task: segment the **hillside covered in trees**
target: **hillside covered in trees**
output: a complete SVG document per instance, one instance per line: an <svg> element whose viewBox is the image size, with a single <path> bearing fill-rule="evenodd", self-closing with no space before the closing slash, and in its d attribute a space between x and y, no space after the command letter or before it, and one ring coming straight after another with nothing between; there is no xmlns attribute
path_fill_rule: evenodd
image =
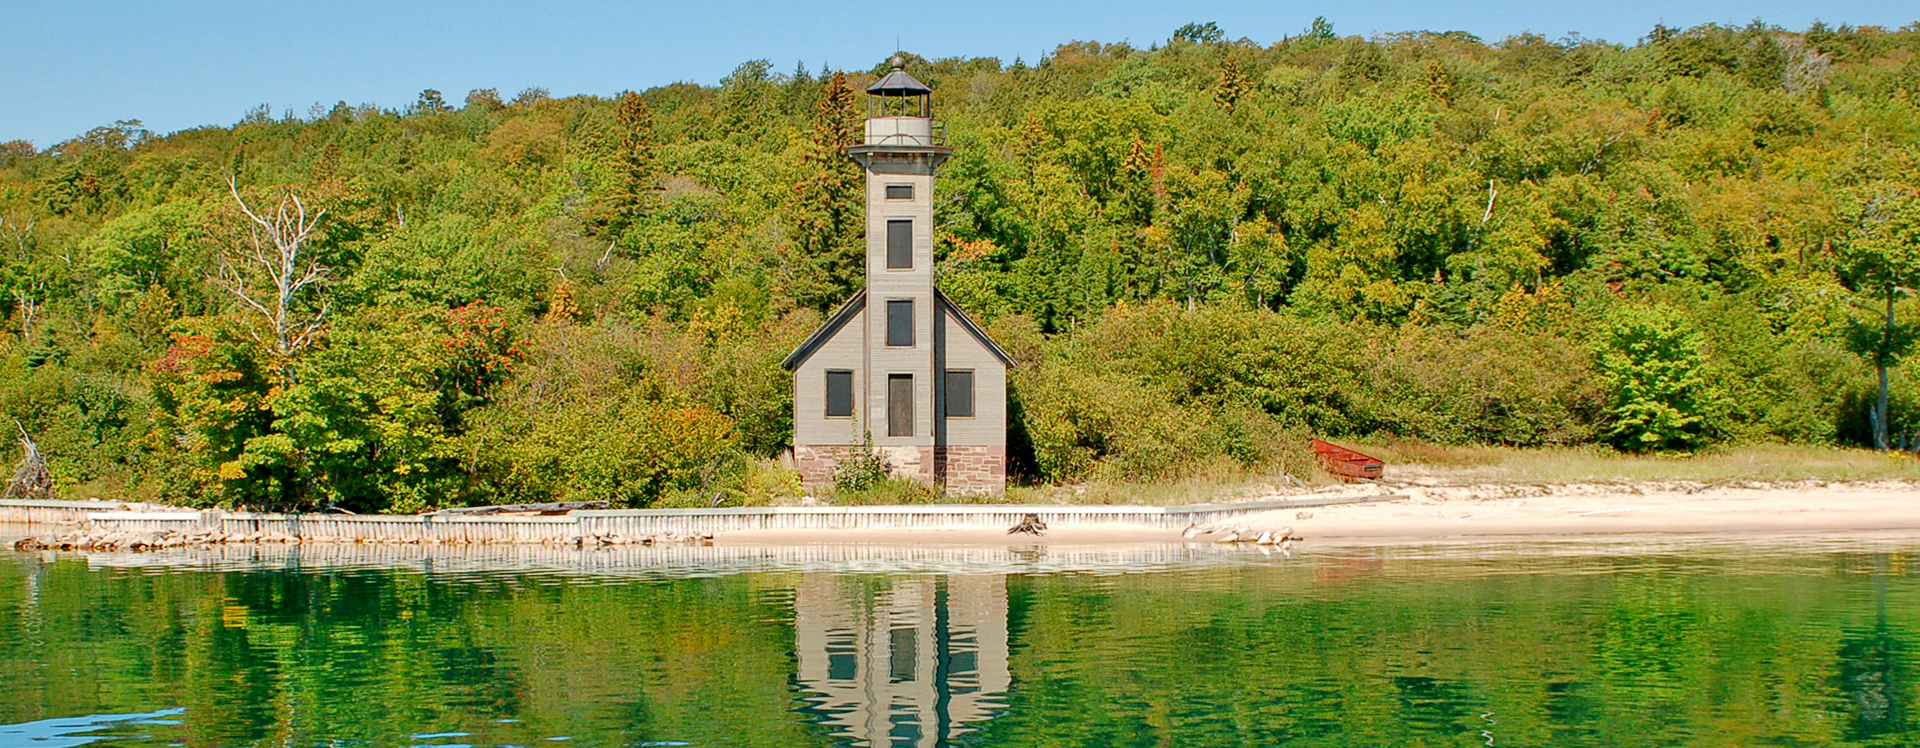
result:
<svg viewBox="0 0 1920 748"><path fill-rule="evenodd" d="M985 59L914 60L956 150L936 189L940 284L1013 353L1018 472L1031 482L1170 479L1195 470L1298 471L1301 435L1389 435L1440 442L1686 450L1734 440L1873 445L1876 419L1896 443L1920 422L1920 397L1899 365L1920 308L1907 293L1920 256L1920 28L1659 27L1633 46L1523 35L1490 43L1459 32L1343 37L1319 22L1280 42L1230 41L1212 24L1189 25L1153 47L1068 43L1035 64ZM21 142L0 145L0 285L9 326L0 342L0 408L40 444L64 493L193 503L389 511L518 500L607 499L622 505L752 503L795 490L773 459L789 440L790 380L777 362L860 282L860 172L843 154L865 116L859 91L881 70L780 72L753 60L713 87L681 83L609 99L473 91L456 107L431 90L403 110L342 104L158 136L126 121L41 150ZM1877 406L1881 370L1890 371L1889 405Z"/></svg>

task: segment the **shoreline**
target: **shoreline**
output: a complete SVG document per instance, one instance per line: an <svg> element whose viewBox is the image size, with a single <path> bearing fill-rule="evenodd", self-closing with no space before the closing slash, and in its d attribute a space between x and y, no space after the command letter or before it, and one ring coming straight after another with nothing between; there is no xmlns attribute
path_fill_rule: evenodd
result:
<svg viewBox="0 0 1920 748"><path fill-rule="evenodd" d="M1291 530L1305 548L1320 540L1389 542L1397 540L1555 538L1594 536L1776 534L1920 531L1920 484L1881 481L1861 483L1800 483L1714 487L1677 483L1579 484L1488 484L1457 486L1392 485L1402 500L1256 512L1200 526L1192 537L1177 529L1088 526L1056 529L1039 538L967 529L836 530L773 530L732 532L716 537L715 543L749 545L916 542L970 544L1128 542L1150 541L1203 542L1221 539L1237 528L1257 533ZM1379 485L1349 485L1314 492L1266 495L1257 500L1379 492Z"/></svg>
<svg viewBox="0 0 1920 748"><path fill-rule="evenodd" d="M1769 533L1810 534L1920 530L1920 484L1883 481L1864 483L1800 483L1714 487L1680 483L1568 484L1394 485L1394 501L1359 501L1364 497L1378 497L1384 486L1367 484L1336 486L1309 492L1276 492L1239 503L1329 500L1355 503L1264 509L1188 526L1154 527L1120 523L1063 524L1037 536L977 525L916 527L736 529L713 533L711 543L725 546L938 544L976 546L1182 542L1214 542L1238 534L1291 531L1303 548L1319 542L1373 542L1618 536ZM12 526L39 532L62 525L37 523ZM994 505L1006 512L1021 512L1023 505Z"/></svg>

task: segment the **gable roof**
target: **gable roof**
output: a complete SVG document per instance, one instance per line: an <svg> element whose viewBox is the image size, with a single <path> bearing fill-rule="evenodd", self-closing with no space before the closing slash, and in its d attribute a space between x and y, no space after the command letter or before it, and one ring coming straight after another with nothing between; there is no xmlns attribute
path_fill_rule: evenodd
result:
<svg viewBox="0 0 1920 748"><path fill-rule="evenodd" d="M854 294L819 327L782 361L781 366L790 371L798 368L816 351L835 336L844 326L865 308L867 292L863 289ZM936 288L935 292L936 304L954 317L969 334L1006 366L1015 366L1016 362L976 323L948 297Z"/></svg>
<svg viewBox="0 0 1920 748"><path fill-rule="evenodd" d="M854 294L819 327L782 361L781 366L788 370L795 370L820 347L830 340L845 324L860 313L864 308L866 300L866 290L862 289Z"/></svg>
<svg viewBox="0 0 1920 748"><path fill-rule="evenodd" d="M936 303L949 312L987 349L1006 366L1011 367L1016 365L1016 361L994 341L962 310L948 297L936 287L935 291Z"/></svg>

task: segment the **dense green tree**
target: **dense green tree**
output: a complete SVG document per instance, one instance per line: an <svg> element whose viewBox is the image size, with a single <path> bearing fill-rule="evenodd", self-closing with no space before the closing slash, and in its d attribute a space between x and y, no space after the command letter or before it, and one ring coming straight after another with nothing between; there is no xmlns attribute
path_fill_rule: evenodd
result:
<svg viewBox="0 0 1920 748"><path fill-rule="evenodd" d="M1209 21L1202 23L1187 23L1174 31L1172 37L1174 41L1198 44L1208 44L1220 42L1224 37L1224 33L1215 22Z"/></svg>
<svg viewBox="0 0 1920 748"><path fill-rule="evenodd" d="M1608 437L1624 449L1635 451L1686 449L1702 446L1716 435L1717 427L1712 418L1718 395L1704 356L1702 336L1682 316L1665 307L1625 307L1610 317L1598 343L1597 369L1613 389Z"/></svg>

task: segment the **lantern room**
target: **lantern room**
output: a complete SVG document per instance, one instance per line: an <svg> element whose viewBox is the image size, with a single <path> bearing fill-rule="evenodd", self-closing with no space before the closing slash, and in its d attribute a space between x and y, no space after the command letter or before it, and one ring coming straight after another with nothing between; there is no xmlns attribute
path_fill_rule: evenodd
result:
<svg viewBox="0 0 1920 748"><path fill-rule="evenodd" d="M906 58L897 53L890 61L891 71L866 89L868 96L868 115L864 145L871 146L937 147L944 145L944 130L933 118L931 106L931 88L905 71Z"/></svg>

